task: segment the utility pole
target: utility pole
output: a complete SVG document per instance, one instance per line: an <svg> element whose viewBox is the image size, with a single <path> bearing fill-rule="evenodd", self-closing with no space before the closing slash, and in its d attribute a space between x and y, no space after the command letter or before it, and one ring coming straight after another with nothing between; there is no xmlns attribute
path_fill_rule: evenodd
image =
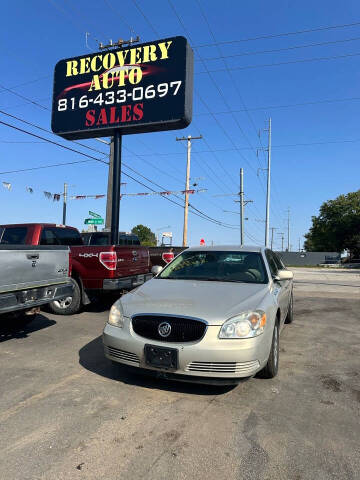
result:
<svg viewBox="0 0 360 480"><path fill-rule="evenodd" d="M287 213L288 213L287 226L287 251L290 251L290 208L288 208Z"/></svg>
<svg viewBox="0 0 360 480"><path fill-rule="evenodd" d="M240 193L239 191L240 199L240 246L243 246L244 242L244 195L243 174L243 168L240 168Z"/></svg>
<svg viewBox="0 0 360 480"><path fill-rule="evenodd" d="M281 251L285 251L283 250L284 242L284 233L282 232L277 234L281 236Z"/></svg>
<svg viewBox="0 0 360 480"><path fill-rule="evenodd" d="M271 250L273 250L273 242L274 230L278 229L276 228L278 227L271 227L272 234L271 235Z"/></svg>
<svg viewBox="0 0 360 480"><path fill-rule="evenodd" d="M195 137L189 135L188 137L184 137L180 138L176 137L176 141L187 141L187 156L186 179L185 186L186 194L185 192L184 211L184 215L183 236L183 246L187 246L188 217L189 194L187 193L189 189L190 174L191 150L192 140L201 139L203 138L202 135Z"/></svg>
<svg viewBox="0 0 360 480"><path fill-rule="evenodd" d="M68 184L64 182L63 202L63 213L62 224L65 225L66 225L66 220L67 202L67 192Z"/></svg>
<svg viewBox="0 0 360 480"><path fill-rule="evenodd" d="M243 168L240 168L240 190L238 193L234 194L216 195L217 196L238 196L240 200L233 200L237 203L239 203L240 225L240 246L243 246L244 242L244 220L248 220L249 219L244 217L244 208L248 203L252 203L254 201L250 200L244 200L244 172ZM231 211L223 210L224 212L229 213L237 213Z"/></svg>
<svg viewBox="0 0 360 480"><path fill-rule="evenodd" d="M268 147L267 151L268 153L267 176L267 187L266 208L266 213L265 236L265 246L268 246L269 238L269 233L270 211L270 197L271 175L271 116L269 119L269 125L267 130L268 132Z"/></svg>
<svg viewBox="0 0 360 480"><path fill-rule="evenodd" d="M252 203L252 200L244 200L244 173L243 168L240 168L240 190L239 194L240 200L239 199L240 209L240 246L244 246L244 219L245 221L244 214L244 208L248 203Z"/></svg>

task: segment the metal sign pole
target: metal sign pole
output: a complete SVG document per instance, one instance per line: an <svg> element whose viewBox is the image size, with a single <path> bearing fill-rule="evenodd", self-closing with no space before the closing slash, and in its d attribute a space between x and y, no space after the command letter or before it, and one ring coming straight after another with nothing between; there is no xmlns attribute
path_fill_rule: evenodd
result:
<svg viewBox="0 0 360 480"><path fill-rule="evenodd" d="M118 245L119 229L120 198L121 169L121 155L122 137L121 132L117 130L114 134L114 147L113 170L112 200L111 221L111 244Z"/></svg>

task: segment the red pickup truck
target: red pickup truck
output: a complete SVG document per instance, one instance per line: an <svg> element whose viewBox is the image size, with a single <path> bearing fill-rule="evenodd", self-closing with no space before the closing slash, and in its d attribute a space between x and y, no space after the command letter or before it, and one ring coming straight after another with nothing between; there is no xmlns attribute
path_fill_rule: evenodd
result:
<svg viewBox="0 0 360 480"><path fill-rule="evenodd" d="M52 224L33 223L24 224L0 225L0 244L33 245L66 245L70 247L72 262L72 271L71 275L74 286L74 292L72 297L67 297L59 301L55 301L50 304L51 310L55 313L65 315L73 314L79 311L82 305L89 304L93 295L105 292L120 290L129 290L152 278L149 252L147 248L139 245L123 246L106 245L96 246L85 246L78 230L72 227Z"/></svg>

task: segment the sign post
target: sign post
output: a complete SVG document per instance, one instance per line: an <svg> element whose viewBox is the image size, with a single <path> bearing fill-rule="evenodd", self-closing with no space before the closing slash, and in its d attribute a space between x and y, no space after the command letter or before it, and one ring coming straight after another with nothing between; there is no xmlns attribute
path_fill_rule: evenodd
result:
<svg viewBox="0 0 360 480"><path fill-rule="evenodd" d="M111 245L118 245L119 227L120 201L121 166L121 157L122 135L118 129L114 134L114 148L113 171L112 200L112 210L111 233Z"/></svg>

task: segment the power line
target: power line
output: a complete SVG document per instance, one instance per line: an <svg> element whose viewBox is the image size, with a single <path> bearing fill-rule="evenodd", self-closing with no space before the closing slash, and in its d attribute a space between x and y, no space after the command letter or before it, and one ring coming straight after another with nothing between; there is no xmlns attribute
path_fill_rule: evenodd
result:
<svg viewBox="0 0 360 480"><path fill-rule="evenodd" d="M354 41L360 40L360 37L355 37L351 38L338 40L307 44L303 45L286 47L284 48L265 50L239 53L227 55L221 55L217 57L213 57L205 58L202 60L210 61L229 58L262 54L270 53L274 53L299 49L319 46L323 46Z"/></svg>
<svg viewBox="0 0 360 480"><path fill-rule="evenodd" d="M47 165L37 167L33 167L22 169L12 170L8 171L0 172L0 175L6 174L19 173L30 171L32 171L42 169L56 167L75 164L84 163L91 161L93 161L90 159L86 160L69 162L60 163Z"/></svg>
<svg viewBox="0 0 360 480"><path fill-rule="evenodd" d="M243 98L238 89L239 88L235 88L236 81L229 67L225 58L222 59L229 77L233 85L242 105L251 124L257 136L257 128L253 119L246 106ZM236 116L232 113L232 117L238 127L252 150L255 155L258 162L260 168L263 168L258 157L257 153L241 127ZM205 13L201 6L200 2L201 1L197 0L198 7L212 37L215 42L216 38ZM262 142L260 134L259 137L259 142L265 159L265 151ZM224 100L224 102L228 108L229 112L231 110L230 106L226 102L220 89L217 87L219 92ZM261 187L265 195L265 190L260 177L257 177ZM222 56L222 52L219 45L217 49L221 57ZM202 62L208 71L206 66L202 60ZM210 74L208 75L212 78Z"/></svg>
<svg viewBox="0 0 360 480"><path fill-rule="evenodd" d="M145 20L146 22L157 37L160 37L160 35L159 33L152 24L147 17L136 1L137 0L132 0L132 1L136 8Z"/></svg>
<svg viewBox="0 0 360 480"><path fill-rule="evenodd" d="M202 98L199 93L195 90L198 97L205 107L209 112L213 118L230 142L234 143L228 133L212 113L209 108L206 102ZM213 83L218 92L229 111L230 108L221 90L208 69L206 65L202 59L199 54L199 57L206 70L206 72ZM189 40L191 41L188 30L185 25L181 17L178 13L173 4L170 0L168 2L183 29L188 35ZM221 163L217 159L217 161L221 167L231 180L231 181L235 181ZM239 124L238 120L234 116L234 120L240 130L246 139L247 138ZM240 151L240 155L249 166L252 170L253 168L247 159L243 155Z"/></svg>
<svg viewBox="0 0 360 480"><path fill-rule="evenodd" d="M14 89L34 83L35 83L44 79L46 79L52 77L52 75L47 75L39 77L38 78L27 81L20 84L18 84L12 87ZM4 87L3 86L1 91L0 89L0 93L2 93L6 91L7 89Z"/></svg>
<svg viewBox="0 0 360 480"><path fill-rule="evenodd" d="M1 84L0 85L0 86L2 89L7 91L21 98L26 101L35 105L44 110L49 110L48 108L42 105L37 102L30 99L6 87Z"/></svg>
<svg viewBox="0 0 360 480"><path fill-rule="evenodd" d="M33 133L20 128L2 121L0 121L0 124L2 124L26 134L45 140L47 142L74 152L89 158L100 162L105 164L109 163L100 159L63 145L57 142L39 136ZM196 215L202 216L202 218L217 224L217 225L228 228L237 228L236 226L224 223L213 218L206 214L189 203L189 207L195 211L190 212ZM166 189L162 186L156 183L149 179L130 167L128 165L124 164L125 167L133 171L137 174L141 176L148 181L160 187L165 191ZM155 192L155 191L143 183L138 181L128 174L123 172L127 177L131 178L138 183ZM171 199L165 196L162 197L167 200L172 202L183 208L183 205L178 203ZM1 173L10 173L10 172L0 172ZM12 173L15 173L15 171L11 172Z"/></svg>
<svg viewBox="0 0 360 480"><path fill-rule="evenodd" d="M109 163L105 161L95 157L89 155L77 150L70 147L68 147L59 143L46 138L27 131L16 126L12 125L0 120L0 124L7 126L23 133L25 133L34 137L45 141L49 143L53 144L62 148L79 154L85 156L102 163L107 164Z"/></svg>
<svg viewBox="0 0 360 480"><path fill-rule="evenodd" d="M343 24L331 26L327 26L317 27L310 29L306 29L289 32L281 33L276 34L276 33L269 34L265 34L254 37L250 37L242 39L212 43L202 44L196 46L193 48L200 48L218 45L222 45L229 44L245 42L263 39L275 38L302 34L315 32L320 31L359 26L360 22L352 22L354 23Z"/></svg>
<svg viewBox="0 0 360 480"><path fill-rule="evenodd" d="M212 113L209 108L207 104L196 90L196 93L200 100L223 132L224 134L233 145L243 159L249 166L249 167L255 171L253 167L236 146L229 134L218 120ZM206 65L199 55L199 57L215 87L222 98L224 103L227 107L229 111L231 110L221 90L213 77L208 69ZM174 12L177 18L183 29L188 35L189 40L191 41L188 31L182 19L178 13L170 0L168 0L169 5ZM233 119L237 126L255 154L258 161L259 161L256 153L253 147L244 132L239 123L237 118L232 114ZM208 22L201 8L200 4L198 4L201 12L212 36L215 39L214 35ZM227 65L225 59L224 61L225 67L233 83L235 82ZM217 159L216 155L214 155L218 163L223 170L230 176L221 163ZM259 182L262 189L265 195L265 190L263 185L259 177L257 176ZM256 128L250 114L247 115L252 123L256 132ZM239 92L237 92L244 107L246 108L245 104ZM279 216L276 213L275 216Z"/></svg>
<svg viewBox="0 0 360 480"><path fill-rule="evenodd" d="M135 31L127 21L125 20L123 15L120 15L118 11L112 6L108 0L104 0L104 2L121 20L129 29L130 33L134 34L136 37L137 35Z"/></svg>
<svg viewBox="0 0 360 480"><path fill-rule="evenodd" d="M335 103L349 101L360 100L360 97L348 97L350 98L337 99L333 99L313 101L298 103L280 105L264 106L248 108L247 110L250 111L266 110L282 108L286 108L311 105L329 103ZM220 111L218 112L214 112L215 115L226 114L231 113L227 111ZM210 113L197 113L199 114L194 114L194 116L206 116ZM232 112L236 113L245 111L245 109L239 109L235 110L232 110Z"/></svg>
<svg viewBox="0 0 360 480"><path fill-rule="evenodd" d="M351 54L347 54L335 56L325 57L318 57L307 59L303 59L292 61L283 62L267 64L250 65L246 66L241 66L231 67L230 70L238 70L253 69L265 67L269 67L286 65L293 64L310 62L321 61L333 60L338 59L359 56L360 53L353 53ZM227 69L216 69L214 70L207 70L194 73L199 74L218 72L223 72Z"/></svg>

